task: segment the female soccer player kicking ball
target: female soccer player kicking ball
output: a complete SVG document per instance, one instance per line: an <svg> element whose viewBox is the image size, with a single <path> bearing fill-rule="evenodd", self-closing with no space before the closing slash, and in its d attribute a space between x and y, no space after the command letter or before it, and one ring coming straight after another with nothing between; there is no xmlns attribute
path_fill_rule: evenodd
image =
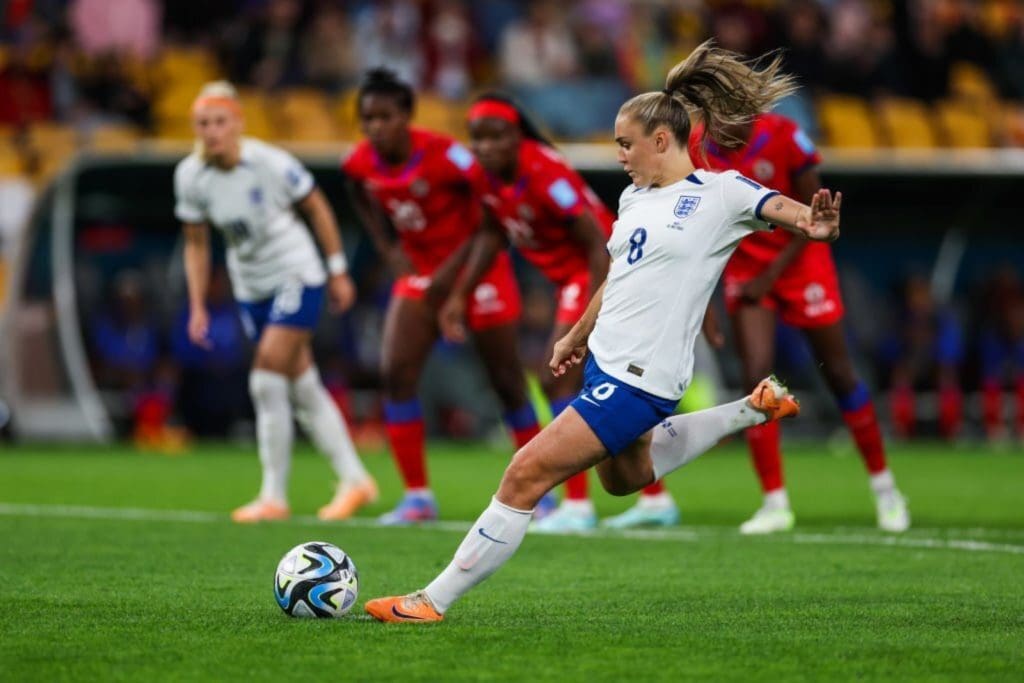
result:
<svg viewBox="0 0 1024 683"><path fill-rule="evenodd" d="M451 604L507 562L523 540L533 507L545 492L574 474L595 465L604 488L614 495L630 494L688 463L729 433L798 413L797 402L772 378L763 380L747 398L699 412L669 417L690 380L694 346L710 296L730 254L744 235L776 225L827 242L838 237L840 196L820 189L809 207L764 188L733 171L718 174L695 170L687 151L691 109L702 117L713 140L728 125L748 120L794 89L791 77L780 75L780 59L758 71L731 54L703 44L669 73L664 91L641 94L624 103L614 124L619 160L634 184L624 191L609 248L613 260L607 280L595 294L581 320L555 346L550 366L557 376L586 360L584 389L575 401L513 458L489 507L475 522L447 568L423 590L409 595L370 600L364 608L378 620L421 623L441 620Z"/></svg>
<svg viewBox="0 0 1024 683"><path fill-rule="evenodd" d="M345 311L355 302L355 288L349 276L335 217L309 172L287 152L254 139L242 138L243 116L234 88L224 81L205 85L191 108L198 149L179 163L174 176L177 218L184 222L184 260L190 307L188 334L193 343L208 347L209 319L205 303L210 269L209 224L221 230L227 246L227 263L234 294L239 303L246 331L257 344L249 385L257 420L257 438L264 479L257 499L231 513L236 522L284 519L290 515L286 492L293 436L293 413L319 449L327 455L340 480L335 498L318 512L321 519L344 519L377 497L377 487L359 459L344 422L314 367L310 340L322 306L325 282L335 311ZM328 278L309 232L296 213L296 206L306 215L327 255Z"/></svg>
<svg viewBox="0 0 1024 683"><path fill-rule="evenodd" d="M886 461L884 445L871 397L866 385L856 375L841 325L844 311L835 264L828 244L809 243L799 235L775 231L753 234L743 239L727 264L723 275L727 309L731 318L746 381L750 384L769 372L775 353L776 316L804 332L864 461L875 497L878 526L885 531L902 532L910 526L909 512ZM691 132L691 158L698 166L716 171L735 170L788 196L807 202L821 185L817 167L822 159L809 138L790 120L769 112L726 131L725 144L705 139L701 125ZM791 530L794 522L782 476L779 424L772 422L745 431L754 465L764 492L763 506L739 528L743 534L762 534Z"/></svg>
<svg viewBox="0 0 1024 683"><path fill-rule="evenodd" d="M475 176L488 213L483 228L475 236L467 266L439 315L443 335L458 342L465 338L465 313L472 290L510 243L556 287L556 318L551 341L552 346L580 319L595 290L605 279L609 262L606 243L615 219L593 191L544 138L529 118L508 97L494 93L480 96L467 113L471 147L482 168ZM588 496L588 475L583 471L565 481L566 498L556 510L553 495L547 495L536 505L534 530L545 532L588 530L598 525L594 507ZM570 405L582 386L582 368L573 368L561 377L548 376L541 384L555 417ZM679 513L669 497L670 515Z"/></svg>
<svg viewBox="0 0 1024 683"><path fill-rule="evenodd" d="M412 89L385 69L371 70L358 92L358 113L366 140L358 144L341 167L350 180L356 207L381 256L388 261L396 277L384 325L382 359L387 429L392 450L407 491L395 509L380 518L384 524L408 524L437 518L437 504L427 484L424 424L417 396L417 385L427 359L439 335L437 310L446 298L469 252L470 239L479 227L482 215L481 199L473 193L473 176L481 171L469 150L449 137L409 125L415 103ZM536 415L527 398L524 372L518 356L517 323L521 308L518 288L508 253L502 254L474 287L467 317L475 344L505 411L505 419L518 449L539 431ZM388 235L393 227L397 240Z"/></svg>

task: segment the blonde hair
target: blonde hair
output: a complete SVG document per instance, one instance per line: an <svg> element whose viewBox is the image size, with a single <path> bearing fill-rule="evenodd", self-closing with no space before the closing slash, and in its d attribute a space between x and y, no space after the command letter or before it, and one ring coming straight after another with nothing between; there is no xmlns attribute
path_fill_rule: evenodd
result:
<svg viewBox="0 0 1024 683"><path fill-rule="evenodd" d="M701 142L708 137L719 143L729 144L736 142L726 131L730 127L747 123L758 114L768 110L775 102L796 91L798 87L794 78L781 72L782 55L776 54L767 65L760 68L754 60L746 60L739 54L715 47L711 39L701 44L684 60L671 69L667 77L664 91L643 93L632 98L622 105L619 115L628 115L643 125L646 134L650 135L660 125L666 125L673 133L679 144L685 147L689 142L692 115L704 122Z"/></svg>

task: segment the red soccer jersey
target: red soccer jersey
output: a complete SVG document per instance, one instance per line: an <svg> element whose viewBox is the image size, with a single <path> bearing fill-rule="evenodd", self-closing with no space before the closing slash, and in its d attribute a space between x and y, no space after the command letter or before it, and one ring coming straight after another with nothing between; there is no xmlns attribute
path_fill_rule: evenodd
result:
<svg viewBox="0 0 1024 683"><path fill-rule="evenodd" d="M588 209L606 236L610 235L614 217L581 177L554 149L532 140L523 140L520 146L517 178L510 185L484 170L478 178L478 190L515 247L554 284L563 285L575 275L588 270L588 258L583 246L570 235L566 225Z"/></svg>
<svg viewBox="0 0 1024 683"><path fill-rule="evenodd" d="M411 128L412 148L410 159L400 167L389 166L367 141L360 142L342 164L342 171L354 180L362 183L366 189L383 207L397 231L402 248L420 275L429 275L478 228L482 209L478 197L474 195L472 178L479 177L482 171L469 150L452 138L417 128Z"/></svg>
<svg viewBox="0 0 1024 683"><path fill-rule="evenodd" d="M801 172L821 162L821 157L810 138L792 121L778 114L766 113L758 116L754 121L750 139L747 144L736 150L723 149L710 140L705 141L706 157L701 152L699 141L703 126L696 126L690 136L690 153L692 161L697 167L717 171L733 169L760 183L794 199L794 180ZM753 233L742 240L736 250L736 257L747 257L765 263L772 261L794 236L786 230L778 230ZM828 251L827 244L811 242L807 245L798 260L815 257L818 250Z"/></svg>

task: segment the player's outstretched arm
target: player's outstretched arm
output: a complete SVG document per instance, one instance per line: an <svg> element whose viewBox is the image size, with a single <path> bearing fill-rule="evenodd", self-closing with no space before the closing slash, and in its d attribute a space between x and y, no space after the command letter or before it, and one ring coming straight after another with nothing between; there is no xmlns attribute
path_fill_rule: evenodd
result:
<svg viewBox="0 0 1024 683"><path fill-rule="evenodd" d="M185 223L184 228L184 239L183 258L189 302L188 334L191 342L204 348L210 348L211 344L208 337L209 319L205 302L208 288L211 258L209 228L205 223Z"/></svg>
<svg viewBox="0 0 1024 683"><path fill-rule="evenodd" d="M807 237L812 240L830 242L836 240L839 235L839 223L842 194L838 192L833 195L828 189L820 189L813 195L810 207L782 195L771 196L761 211L762 218L766 221Z"/></svg>
<svg viewBox="0 0 1024 683"><path fill-rule="evenodd" d="M346 311L356 302L356 288L348 272L348 264L344 253L342 240L334 213L320 188L315 188L303 199L297 205L309 222L325 255L330 276L329 285L329 294L333 310L340 313Z"/></svg>
<svg viewBox="0 0 1024 683"><path fill-rule="evenodd" d="M443 336L450 341L462 342L466 339L465 314L468 298L482 278L491 267L496 256L507 244L507 240L489 211L486 210L482 225L469 241L469 252L468 259L439 312L439 325Z"/></svg>
<svg viewBox="0 0 1024 683"><path fill-rule="evenodd" d="M587 341L594 328L602 304L605 282L602 282L600 287L591 299L586 310L581 318L566 335L555 343L552 358L549 364L550 369L555 376L561 376L573 366L582 363L587 351Z"/></svg>

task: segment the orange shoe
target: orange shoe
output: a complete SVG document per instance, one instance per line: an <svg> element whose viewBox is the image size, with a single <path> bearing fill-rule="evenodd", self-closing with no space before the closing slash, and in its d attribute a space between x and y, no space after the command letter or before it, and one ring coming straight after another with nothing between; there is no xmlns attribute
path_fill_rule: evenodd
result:
<svg viewBox="0 0 1024 683"><path fill-rule="evenodd" d="M344 483L340 485L334 498L326 505L320 508L318 512L318 518L327 521L348 520L359 508L377 501L378 495L378 488L373 478L367 478L366 480L357 484Z"/></svg>
<svg viewBox="0 0 1024 683"><path fill-rule="evenodd" d="M231 519L238 523L256 523L262 521L285 520L290 517L290 508L285 504L268 500L258 499L234 510L231 515Z"/></svg>
<svg viewBox="0 0 1024 683"><path fill-rule="evenodd" d="M760 382L748 398L748 402L754 409L767 415L770 421L798 415L800 411L800 405L784 385L780 383L773 374Z"/></svg>
<svg viewBox="0 0 1024 683"><path fill-rule="evenodd" d="M396 596L374 599L367 602L363 609L377 620L384 622L403 623L417 623L438 622L443 620L443 615L437 611L423 591L419 591L405 596Z"/></svg>

